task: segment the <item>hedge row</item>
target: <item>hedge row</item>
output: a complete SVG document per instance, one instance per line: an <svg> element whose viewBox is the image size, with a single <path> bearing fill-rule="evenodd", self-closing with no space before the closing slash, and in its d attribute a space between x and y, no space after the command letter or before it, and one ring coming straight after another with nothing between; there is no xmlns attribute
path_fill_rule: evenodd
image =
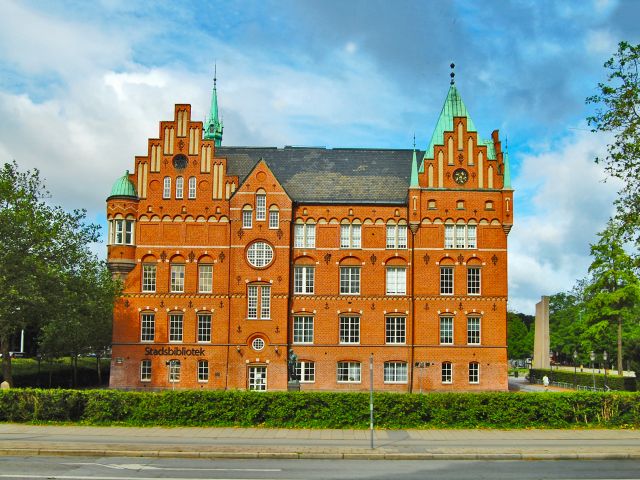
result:
<svg viewBox="0 0 640 480"><path fill-rule="evenodd" d="M574 384L574 372L546 369L531 369L529 374L531 383L542 383L542 379L546 374L550 381L563 382L570 384ZM635 377L622 377L615 375L607 375L606 382L609 388L613 390L626 391L637 391L637 382ZM579 385L593 387L593 377L592 373L578 372L575 375L575 382ZM605 378L603 374L595 374L596 387L603 390L605 383Z"/></svg>
<svg viewBox="0 0 640 480"><path fill-rule="evenodd" d="M145 426L255 426L301 428L367 428L369 423L369 395L364 393L208 391L127 392L112 390L60 390L13 389L0 392L0 422L78 422L97 425L114 424ZM374 394L374 421L378 428L526 428L530 427L561 428L579 426L640 428L640 393L617 392L613 393L574 392L566 393L522 393L494 392L490 393L432 393L427 395L383 393Z"/></svg>

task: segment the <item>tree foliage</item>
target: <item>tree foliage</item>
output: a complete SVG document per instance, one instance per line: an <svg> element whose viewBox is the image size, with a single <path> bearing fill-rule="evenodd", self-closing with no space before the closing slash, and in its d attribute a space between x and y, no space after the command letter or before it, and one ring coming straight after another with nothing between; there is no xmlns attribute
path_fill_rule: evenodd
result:
<svg viewBox="0 0 640 480"><path fill-rule="evenodd" d="M587 119L594 131L613 132L615 140L608 145L606 158L596 158L596 162L603 164L608 173L624 182L616 202L618 217L625 229L625 233L629 234L640 231L640 79L639 75L640 59L640 45L633 45L620 41L617 52L603 65L607 71L606 81L598 84L598 93L587 98L587 103L596 105L596 113ZM640 240L640 236L635 239Z"/></svg>
<svg viewBox="0 0 640 480"><path fill-rule="evenodd" d="M532 356L533 350L533 341L534 329L532 325L533 317L521 313L507 312L507 333L508 359L524 359Z"/></svg>

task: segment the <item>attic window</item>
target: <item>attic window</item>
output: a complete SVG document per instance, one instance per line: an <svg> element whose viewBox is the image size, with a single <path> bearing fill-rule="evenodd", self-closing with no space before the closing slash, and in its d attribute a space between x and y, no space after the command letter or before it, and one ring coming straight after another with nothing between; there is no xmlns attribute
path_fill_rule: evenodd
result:
<svg viewBox="0 0 640 480"><path fill-rule="evenodd" d="M494 210L494 205L493 201L490 200L485 202L485 210Z"/></svg>
<svg viewBox="0 0 640 480"><path fill-rule="evenodd" d="M464 210L465 208L465 202L462 200L458 200L456 204L456 208L459 210Z"/></svg>
<svg viewBox="0 0 640 480"><path fill-rule="evenodd" d="M428 201L428 209L433 210L437 209L436 208L436 200L432 199Z"/></svg>

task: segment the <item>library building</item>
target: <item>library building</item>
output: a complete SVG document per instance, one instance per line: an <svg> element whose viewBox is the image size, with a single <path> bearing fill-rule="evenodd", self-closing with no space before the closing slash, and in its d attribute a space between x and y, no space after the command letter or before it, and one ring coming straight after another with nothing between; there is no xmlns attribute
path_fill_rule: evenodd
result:
<svg viewBox="0 0 640 480"><path fill-rule="evenodd" d="M123 281L123 292L114 309L110 387L129 390L204 389L363 391L371 387L380 392L507 391L507 238L513 223L513 200L508 155L497 130L483 138L471 118L452 78L433 131L423 132L425 149L254 147L224 145L215 79L209 112L204 122L192 120L191 104L175 104L173 118L159 122L158 137L149 139L146 153L135 158L129 170L116 181L107 200L109 269Z"/></svg>

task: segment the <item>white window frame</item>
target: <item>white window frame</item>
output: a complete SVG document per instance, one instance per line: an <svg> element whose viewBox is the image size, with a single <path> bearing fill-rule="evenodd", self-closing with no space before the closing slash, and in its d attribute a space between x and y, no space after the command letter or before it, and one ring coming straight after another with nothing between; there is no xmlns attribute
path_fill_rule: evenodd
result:
<svg viewBox="0 0 640 480"><path fill-rule="evenodd" d="M481 345L481 318L478 316L469 316L467 319L467 345Z"/></svg>
<svg viewBox="0 0 640 480"><path fill-rule="evenodd" d="M183 313L174 313L169 313L169 343L183 343L184 323L184 317Z"/></svg>
<svg viewBox="0 0 640 480"><path fill-rule="evenodd" d="M389 267L386 267L386 295L390 295L401 296L406 295L406 267L398 267L393 266Z"/></svg>
<svg viewBox="0 0 640 480"><path fill-rule="evenodd" d="M176 359L172 359L167 362L168 372L168 377L169 383L179 383L181 376L181 361Z"/></svg>
<svg viewBox="0 0 640 480"><path fill-rule="evenodd" d="M447 224L445 227L445 238L444 249L477 249L477 225L473 224L470 225L466 224Z"/></svg>
<svg viewBox="0 0 640 480"><path fill-rule="evenodd" d="M256 320L258 319L263 320L270 320L271 292L271 286L269 285L257 284L247 285L247 319Z"/></svg>
<svg viewBox="0 0 640 480"><path fill-rule="evenodd" d="M266 221L266 194L262 193L256 195L256 221Z"/></svg>
<svg viewBox="0 0 640 480"><path fill-rule="evenodd" d="M156 291L157 281L157 265L153 263L142 263L142 292L150 292L152 293Z"/></svg>
<svg viewBox="0 0 640 480"><path fill-rule="evenodd" d="M183 199L184 197L184 179L182 176L178 176L177 178L176 176L175 189L176 189L175 196L176 199Z"/></svg>
<svg viewBox="0 0 640 480"><path fill-rule="evenodd" d="M147 359L143 359L140 363L140 382L151 382L152 378L152 364L151 360Z"/></svg>
<svg viewBox="0 0 640 480"><path fill-rule="evenodd" d="M439 323L439 333L440 345L454 345L454 316L441 316Z"/></svg>
<svg viewBox="0 0 640 480"><path fill-rule="evenodd" d="M402 316L387 316L385 319L385 344L406 344L406 317Z"/></svg>
<svg viewBox="0 0 640 480"><path fill-rule="evenodd" d="M191 176L188 180L188 198L191 199L196 199L197 185L197 180L195 176Z"/></svg>
<svg viewBox="0 0 640 480"><path fill-rule="evenodd" d="M337 383L361 383L361 363L354 361L338 361L337 364Z"/></svg>
<svg viewBox="0 0 640 480"><path fill-rule="evenodd" d="M360 317L353 315L343 315L339 317L339 344L343 345L348 344L356 345L360 343Z"/></svg>
<svg viewBox="0 0 640 480"><path fill-rule="evenodd" d="M245 229L250 229L252 228L253 218L253 213L252 209L243 209L242 212L242 228Z"/></svg>
<svg viewBox="0 0 640 480"><path fill-rule="evenodd" d="M441 383L444 384L452 384L453 382L453 364L450 362L443 362L441 368Z"/></svg>
<svg viewBox="0 0 640 480"><path fill-rule="evenodd" d="M170 265L170 293L184 293L185 289L185 264L179 263L174 263Z"/></svg>
<svg viewBox="0 0 640 480"><path fill-rule="evenodd" d="M135 237L134 220L126 219L114 219L109 222L110 231L109 236L109 243L117 245L133 245L135 241Z"/></svg>
<svg viewBox="0 0 640 480"><path fill-rule="evenodd" d="M210 312L204 312L200 313L197 313L197 343L211 343L212 331L212 316Z"/></svg>
<svg viewBox="0 0 640 480"><path fill-rule="evenodd" d="M295 368L295 372L298 379L300 383L315 383L315 362L303 360L296 362Z"/></svg>
<svg viewBox="0 0 640 480"><path fill-rule="evenodd" d="M408 384L408 365L406 362L398 361L389 361L384 363L383 376L383 380L385 384Z"/></svg>
<svg viewBox="0 0 640 480"><path fill-rule="evenodd" d="M481 268L477 266L468 266L467 269L467 295L481 295Z"/></svg>
<svg viewBox="0 0 640 480"><path fill-rule="evenodd" d="M405 225L388 224L386 227L386 249L408 249L407 234L407 226Z"/></svg>
<svg viewBox="0 0 640 480"><path fill-rule="evenodd" d="M171 197L171 177L166 176L165 178L164 176L163 191L163 199L170 199Z"/></svg>
<svg viewBox="0 0 640 480"><path fill-rule="evenodd" d="M212 293L213 281L213 264L198 264L198 293Z"/></svg>
<svg viewBox="0 0 640 480"><path fill-rule="evenodd" d="M315 267L307 265L296 265L294 268L294 294L301 295L314 295L315 275Z"/></svg>
<svg viewBox="0 0 640 480"><path fill-rule="evenodd" d="M258 241L251 244L247 250L247 260L252 267L259 268L265 268L272 263L274 255L273 247L266 242Z"/></svg>
<svg viewBox="0 0 640 480"><path fill-rule="evenodd" d="M362 235L361 224L356 224L353 223L349 224L340 224L340 249L361 249L362 239Z"/></svg>
<svg viewBox="0 0 640 480"><path fill-rule="evenodd" d="M440 295L454 295L454 266L440 266Z"/></svg>
<svg viewBox="0 0 640 480"><path fill-rule="evenodd" d="M308 223L304 224L294 224L294 248L301 248L314 249L316 246L316 224L312 223Z"/></svg>
<svg viewBox="0 0 640 480"><path fill-rule="evenodd" d="M155 341L155 312L142 312L140 316L140 341L144 343L150 343Z"/></svg>
<svg viewBox="0 0 640 480"><path fill-rule="evenodd" d="M279 227L279 210L275 209L270 209L269 212L269 229L278 229Z"/></svg>
<svg viewBox="0 0 640 480"><path fill-rule="evenodd" d="M248 389L252 391L266 391L267 387L268 373L267 366L261 365L249 365L248 380Z"/></svg>
<svg viewBox="0 0 640 480"><path fill-rule="evenodd" d="M293 319L293 336L292 344L314 344L314 316L295 315Z"/></svg>
<svg viewBox="0 0 640 480"><path fill-rule="evenodd" d="M468 380L470 384L479 384L480 382L480 366L479 362L469 362L468 369Z"/></svg>
<svg viewBox="0 0 640 480"><path fill-rule="evenodd" d="M340 295L360 295L361 271L361 267L357 266L340 266Z"/></svg>
<svg viewBox="0 0 640 480"><path fill-rule="evenodd" d="M207 383L209 380L209 364L208 360L197 360L197 381L200 383Z"/></svg>

